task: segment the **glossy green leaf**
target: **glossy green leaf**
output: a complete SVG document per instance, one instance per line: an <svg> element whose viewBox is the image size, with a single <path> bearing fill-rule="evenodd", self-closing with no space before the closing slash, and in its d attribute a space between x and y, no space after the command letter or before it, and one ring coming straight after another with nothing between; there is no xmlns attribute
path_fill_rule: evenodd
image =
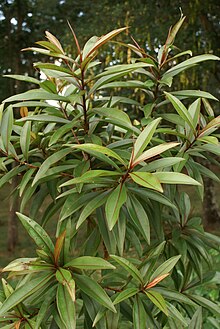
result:
<svg viewBox="0 0 220 329"><path fill-rule="evenodd" d="M76 319L75 308L75 304L70 295L65 285L60 284L59 282L57 290L56 302L58 311L61 319L66 329L75 329L76 327Z"/></svg>
<svg viewBox="0 0 220 329"><path fill-rule="evenodd" d="M182 102L176 97L169 93L165 92L164 92L167 98L172 104L175 109L182 119L191 127L194 132L195 130L195 129L193 125L193 120L190 114Z"/></svg>
<svg viewBox="0 0 220 329"><path fill-rule="evenodd" d="M43 115L32 115L24 117L18 120L19 121L23 122L24 121L31 121L48 122L60 123L64 124L69 123L69 120L66 119L59 116L55 116L42 114Z"/></svg>
<svg viewBox="0 0 220 329"><path fill-rule="evenodd" d="M177 256L174 256L170 258L158 267L154 272L150 278L150 282L151 281L156 278L163 275L169 273L173 268L181 257L181 255Z"/></svg>
<svg viewBox="0 0 220 329"><path fill-rule="evenodd" d="M198 90L182 90L178 91L172 91L171 94L175 96L179 96L190 97L188 98L194 97L198 98L198 97L210 99L218 101L218 99L211 94L207 92Z"/></svg>
<svg viewBox="0 0 220 329"><path fill-rule="evenodd" d="M113 259L120 265L136 280L140 283L142 284L143 282L143 278L140 273L138 269L129 261L126 259L115 255L111 255L112 260Z"/></svg>
<svg viewBox="0 0 220 329"><path fill-rule="evenodd" d="M181 313L173 304L166 302L167 307L168 311L168 316L173 318L175 320L173 321L178 320L183 326L184 327L188 328L188 322L183 316Z"/></svg>
<svg viewBox="0 0 220 329"><path fill-rule="evenodd" d="M12 106L9 106L4 110L1 122L1 136L3 144L7 152L9 149L9 145L11 138L13 127L14 116L13 115L13 110Z"/></svg>
<svg viewBox="0 0 220 329"><path fill-rule="evenodd" d="M130 298L131 297L135 295L139 292L139 289L137 288L128 288L126 289L121 292L117 293L116 298L115 298L113 303L114 305L120 303L125 300Z"/></svg>
<svg viewBox="0 0 220 329"><path fill-rule="evenodd" d="M54 250L54 246L49 236L45 230L36 222L28 217L18 212L16 213L20 220L23 226L24 226L28 233L35 242L38 247L46 252L50 255L53 254Z"/></svg>
<svg viewBox="0 0 220 329"><path fill-rule="evenodd" d="M122 206L126 201L127 197L127 194L125 185L121 183L112 191L108 197L106 202L105 209L106 217L109 229L111 231L116 223L119 217L120 210Z"/></svg>
<svg viewBox="0 0 220 329"><path fill-rule="evenodd" d="M132 158L132 163L134 158L135 161L141 154L145 149L149 143L159 123L161 119L162 118L157 118L145 127L145 128L138 137L134 145L134 148Z"/></svg>
<svg viewBox="0 0 220 329"><path fill-rule="evenodd" d="M216 314L218 316L220 315L220 311L219 306L215 303L209 300L208 299L198 295L188 295L191 299L201 306L207 309L214 314Z"/></svg>
<svg viewBox="0 0 220 329"><path fill-rule="evenodd" d="M178 184L191 185L195 185L200 186L201 184L189 176L186 175L181 173L171 172L156 172L151 175L156 176L160 183L171 184Z"/></svg>
<svg viewBox="0 0 220 329"><path fill-rule="evenodd" d="M54 274L48 274L46 275L42 275L22 285L13 292L5 301L2 305L0 309L0 316L2 316L11 309L18 304L24 300L29 296L37 291L41 291L48 282L52 279L53 275Z"/></svg>
<svg viewBox="0 0 220 329"><path fill-rule="evenodd" d="M83 256L75 258L66 264L65 263L65 267L70 267L87 270L91 270L108 269L115 269L115 267L111 264L105 260L99 257Z"/></svg>
<svg viewBox="0 0 220 329"><path fill-rule="evenodd" d="M139 185L161 192L164 192L160 183L160 179L153 174L152 173L144 172L133 172L128 175L132 178L132 180L135 182Z"/></svg>
<svg viewBox="0 0 220 329"><path fill-rule="evenodd" d="M86 152L87 153L92 154L93 152L94 151L98 153L104 154L110 156L108 157L113 157L113 158L118 160L119 162L125 166L126 166L126 164L125 162L117 153L110 149L106 147L100 145L87 143L86 144L76 145L69 145L68 143L68 146L71 146L72 149L78 149Z"/></svg>
<svg viewBox="0 0 220 329"><path fill-rule="evenodd" d="M143 153L133 162L133 167L141 162L158 155L170 149L175 147L181 143L169 142L171 143L164 143L151 148Z"/></svg>
<svg viewBox="0 0 220 329"><path fill-rule="evenodd" d="M196 311L191 320L189 324L188 329L202 329L203 324L202 307L199 307Z"/></svg>
<svg viewBox="0 0 220 329"><path fill-rule="evenodd" d="M170 76L174 76L182 71L191 67L197 64L198 63L208 60L220 60L219 57L216 56L211 54L202 54L204 55L195 56L180 63L176 65L167 71L166 72L165 74Z"/></svg>
<svg viewBox="0 0 220 329"><path fill-rule="evenodd" d="M145 291L145 293L147 296L155 306L156 306L164 313L168 316L168 311L165 300L164 300L163 296L159 293L155 291L151 290L149 291Z"/></svg>
<svg viewBox="0 0 220 329"><path fill-rule="evenodd" d="M127 207L127 209L131 217L137 228L140 232L147 242L149 245L150 243L150 226L148 216L145 210L142 205L135 196L131 195L133 196L129 196L126 203Z"/></svg>
<svg viewBox="0 0 220 329"><path fill-rule="evenodd" d="M33 181L32 185L36 184L39 180L45 176L48 170L52 165L56 163L62 159L68 154L72 152L72 149L70 148L66 148L64 149L60 149L62 150L58 151L47 158L41 165Z"/></svg>
<svg viewBox="0 0 220 329"><path fill-rule="evenodd" d="M133 306L133 328L136 329L146 329L146 318L147 318L145 309L143 305L142 301L138 295L135 298Z"/></svg>
<svg viewBox="0 0 220 329"><path fill-rule="evenodd" d="M86 172L81 176L73 179L72 179L62 184L60 187L66 186L74 184L86 183L95 182L96 177L106 177L111 176L109 177L121 175L120 173L114 171L102 170L90 170Z"/></svg>
<svg viewBox="0 0 220 329"><path fill-rule="evenodd" d="M100 194L93 199L89 202L87 204L83 209L77 222L76 229L78 229L82 224L96 209L100 207L105 203L109 196L108 191L101 194Z"/></svg>
<svg viewBox="0 0 220 329"><path fill-rule="evenodd" d="M87 295L94 299L103 306L114 312L116 312L115 308L110 298L97 282L90 278L90 277L83 275L74 274L74 276L77 286Z"/></svg>

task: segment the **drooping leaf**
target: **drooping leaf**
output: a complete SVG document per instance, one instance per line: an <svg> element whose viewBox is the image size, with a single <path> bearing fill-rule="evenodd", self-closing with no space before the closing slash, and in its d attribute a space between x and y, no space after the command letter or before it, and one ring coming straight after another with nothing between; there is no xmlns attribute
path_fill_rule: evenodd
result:
<svg viewBox="0 0 220 329"><path fill-rule="evenodd" d="M5 301L2 305L0 309L0 316L2 316L11 309L29 296L37 291L41 291L48 282L52 279L53 275L53 273L51 274L41 275L16 289Z"/></svg>
<svg viewBox="0 0 220 329"><path fill-rule="evenodd" d="M142 284L143 282L143 278L140 273L138 269L129 261L126 259L115 255L111 255L112 260L113 259L120 265L136 280L140 283Z"/></svg>
<svg viewBox="0 0 220 329"><path fill-rule="evenodd" d="M97 282L90 278L90 277L83 275L74 274L74 276L77 286L87 295L94 299L99 303L113 312L116 312L115 308L110 298Z"/></svg>
<svg viewBox="0 0 220 329"><path fill-rule="evenodd" d="M40 168L37 173L33 181L32 185L36 184L39 180L45 176L48 170L52 165L56 163L62 159L68 154L72 152L72 149L70 148L66 148L64 149L60 149L62 150L58 151L50 156L41 164Z"/></svg>
<svg viewBox="0 0 220 329"><path fill-rule="evenodd" d="M120 183L112 192L111 192L107 199L105 209L106 217L110 232L112 230L114 226L118 219L120 210L122 206L126 201L127 197L127 194L125 184Z"/></svg>
<svg viewBox="0 0 220 329"><path fill-rule="evenodd" d="M145 329L146 327L146 318L147 318L145 309L143 305L142 301L138 295L135 298L133 306L133 328L136 329Z"/></svg>
<svg viewBox="0 0 220 329"><path fill-rule="evenodd" d="M75 304L70 295L66 286L60 283L58 285L57 291L56 302L59 314L62 321L66 329L75 329L76 327L76 319L75 308Z"/></svg>

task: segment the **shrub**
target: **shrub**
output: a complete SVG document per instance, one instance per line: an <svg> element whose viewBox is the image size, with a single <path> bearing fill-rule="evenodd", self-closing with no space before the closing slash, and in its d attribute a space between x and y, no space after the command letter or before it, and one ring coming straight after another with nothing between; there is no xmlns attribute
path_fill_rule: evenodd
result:
<svg viewBox="0 0 220 329"><path fill-rule="evenodd" d="M127 29L122 27L99 38L93 37L81 48L72 30L78 54L76 59L65 53L59 41L51 33L46 32L47 41L38 42L39 48L35 47L29 50L42 53L49 58L49 62L34 63L34 67L46 76L43 80L25 76L9 76L37 86L24 93L14 95L5 100L1 106L2 117L0 146L2 155L1 166L3 174L0 180L1 187L15 176L19 177L18 193L21 198L21 206L18 218L37 246L37 257L16 259L4 268L3 272L9 272L9 279L2 279L0 320L4 328L107 328L201 328L202 324L218 326L219 307L216 303L196 293L199 287L215 282L216 276L211 270L212 258L209 253L210 248L219 249L219 238L204 231L201 219L192 213L190 196L179 186L191 184L202 200L203 196L203 175L219 181L217 175L205 167L205 163L216 162L215 156L220 154L218 136L215 132L220 124L220 117L215 117L209 101L216 101L215 97L205 91L195 90L175 90L175 78L185 70L205 60L220 60L216 56L209 54L192 57L190 51L178 52L172 43L184 20L183 16L170 30L165 44L159 50L157 58L150 57L135 41L133 45L120 45L133 52L135 57L128 64L114 64L100 71L97 58L101 46ZM45 226L56 227L56 240L46 232ZM202 319L202 307L208 310L207 319ZM13 116L20 108L20 119ZM46 207L40 207L46 198Z"/></svg>

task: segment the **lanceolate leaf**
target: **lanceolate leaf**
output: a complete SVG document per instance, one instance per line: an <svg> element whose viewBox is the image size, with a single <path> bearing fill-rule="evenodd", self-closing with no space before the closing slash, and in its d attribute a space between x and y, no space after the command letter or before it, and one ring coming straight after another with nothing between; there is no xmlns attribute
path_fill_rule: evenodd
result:
<svg viewBox="0 0 220 329"><path fill-rule="evenodd" d="M107 155L116 159L122 164L125 166L126 166L126 164L122 158L116 153L112 150L106 147L100 145L87 143L86 144L76 145L67 145L74 149L79 149L86 152L90 154L91 153L94 151L99 153Z"/></svg>
<svg viewBox="0 0 220 329"><path fill-rule="evenodd" d="M154 272L150 279L150 281L154 280L156 278L161 276L165 274L167 274L171 271L178 261L180 259L181 255L177 256L174 256L169 259L159 266Z"/></svg>
<svg viewBox="0 0 220 329"><path fill-rule="evenodd" d="M166 303L162 295L159 293L155 291L151 290L152 291L145 291L145 293L150 300L151 300L154 305L155 305L163 312L168 316L168 312L167 308Z"/></svg>
<svg viewBox="0 0 220 329"><path fill-rule="evenodd" d="M182 102L176 97L169 93L165 92L164 92L166 96L172 104L177 112L184 121L191 127L194 132L195 130L195 129L193 125L193 120L190 114Z"/></svg>
<svg viewBox="0 0 220 329"><path fill-rule="evenodd" d="M138 294L135 298L133 308L133 328L136 329L146 329L146 318L147 318L145 309L143 305L142 301L139 296Z"/></svg>
<svg viewBox="0 0 220 329"><path fill-rule="evenodd" d="M155 178L154 174L146 172L133 172L128 175L132 178L132 180L135 182L139 185L161 192L163 192L162 186L161 186L160 181L156 176Z"/></svg>
<svg viewBox="0 0 220 329"><path fill-rule="evenodd" d="M122 206L126 201L127 195L125 184L121 183L114 189L108 197L105 208L106 217L110 232L112 230L114 226L118 219L120 210Z"/></svg>
<svg viewBox="0 0 220 329"><path fill-rule="evenodd" d="M156 172L152 174L152 175L156 176L160 183L172 184L176 184L193 185L201 185L201 184L189 176L186 175L181 173L171 172Z"/></svg>
<svg viewBox="0 0 220 329"><path fill-rule="evenodd" d="M66 286L60 283L58 284L56 300L57 298L57 306L60 317L66 329L76 329L76 325L75 304L70 295Z"/></svg>
<svg viewBox="0 0 220 329"><path fill-rule="evenodd" d="M208 60L220 60L220 58L214 55L210 54L202 54L204 55L195 56L180 63L176 65L167 71L166 71L165 75L174 76L180 72L193 66L197 64L198 63Z"/></svg>
<svg viewBox="0 0 220 329"><path fill-rule="evenodd" d="M141 162L153 157L162 153L169 149L176 147L180 143L169 142L171 143L166 143L153 147L146 151L142 154L134 161L133 166L134 166L140 163Z"/></svg>
<svg viewBox="0 0 220 329"><path fill-rule="evenodd" d="M111 264L105 260L99 257L83 256L75 258L66 264L65 263L65 267L70 267L87 270L91 270L108 269L115 269L115 267Z"/></svg>
<svg viewBox="0 0 220 329"><path fill-rule="evenodd" d="M50 156L44 161L40 167L40 168L37 173L32 184L33 185L35 184L42 178L46 175L46 173L51 166L55 163L56 163L62 159L68 154L72 152L72 149L70 148L66 148L59 151L58 151Z"/></svg>
<svg viewBox="0 0 220 329"><path fill-rule="evenodd" d="M153 121L146 127L145 128L138 137L134 145L133 158L132 156L131 162L133 162L133 159L136 160L136 158L140 156L149 143L155 131L157 126L159 123L161 119L162 118L158 118Z"/></svg>
<svg viewBox="0 0 220 329"><path fill-rule="evenodd" d="M46 232L38 223L26 216L20 213L16 213L18 216L21 222L27 231L28 233L32 238L40 249L44 250L45 252L49 253L49 255L53 254L54 250L54 246L49 236Z"/></svg>
<svg viewBox="0 0 220 329"><path fill-rule="evenodd" d="M74 184L84 183L95 182L96 177L104 177L111 176L109 177L121 175L122 174L115 171L99 170L89 170L81 176L70 180L62 184L60 187L66 186Z"/></svg>
<svg viewBox="0 0 220 329"><path fill-rule="evenodd" d="M129 213L137 228L141 233L142 235L146 240L149 245L150 243L150 229L149 220L146 212L141 203L132 195L133 196L129 196L127 200L127 208Z"/></svg>
<svg viewBox="0 0 220 329"><path fill-rule="evenodd" d="M115 305L116 304L120 303L124 300L128 299L133 296L137 294L139 291L139 289L137 288L128 288L126 289L121 292L119 292L114 300L113 304Z"/></svg>
<svg viewBox="0 0 220 329"><path fill-rule="evenodd" d="M143 278L137 268L130 262L126 259L115 255L111 255L111 259L112 258L128 272L134 279L138 281L142 284L143 282Z"/></svg>
<svg viewBox="0 0 220 329"><path fill-rule="evenodd" d="M5 301L1 306L0 311L0 316L2 316L7 312L26 298L37 291L39 291L44 288L45 285L52 279L53 275L54 274L46 274L48 275L43 275L36 277L38 278L33 279L16 289Z"/></svg>
<svg viewBox="0 0 220 329"><path fill-rule="evenodd" d="M101 194L100 194L95 198L90 201L83 209L78 220L76 227L77 230L82 224L95 210L103 205L106 201L108 197L108 191Z"/></svg>
<svg viewBox="0 0 220 329"><path fill-rule="evenodd" d="M91 279L90 277L83 275L74 274L74 277L77 285L83 292L89 296L94 299L103 306L114 312L116 312L115 308L111 300L106 293L97 282Z"/></svg>

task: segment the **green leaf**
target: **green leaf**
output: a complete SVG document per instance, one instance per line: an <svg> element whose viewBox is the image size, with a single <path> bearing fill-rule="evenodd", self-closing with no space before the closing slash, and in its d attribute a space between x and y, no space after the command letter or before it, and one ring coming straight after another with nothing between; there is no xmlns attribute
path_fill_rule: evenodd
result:
<svg viewBox="0 0 220 329"><path fill-rule="evenodd" d="M86 144L76 145L72 145L68 144L65 146L68 146L72 148L73 149L79 149L86 152L90 154L93 154L94 151L98 153L104 154L114 158L115 159L116 159L122 164L125 166L126 166L126 162L115 152L108 148L100 145L87 143Z"/></svg>
<svg viewBox="0 0 220 329"><path fill-rule="evenodd" d="M114 305L120 303L125 300L130 298L131 297L135 295L139 292L139 289L137 288L128 288L124 290L123 291L116 294L116 298L115 298L113 303Z"/></svg>
<svg viewBox="0 0 220 329"><path fill-rule="evenodd" d="M22 122L25 121L31 121L48 122L60 123L64 124L69 123L69 120L62 118L63 117L48 115L43 114L39 115L32 115L24 117L16 121Z"/></svg>
<svg viewBox="0 0 220 329"><path fill-rule="evenodd" d="M218 99L211 94L207 92L198 90L179 90L181 91L177 91L171 92L172 95L177 96L192 97L196 97L196 98L198 97L210 99L218 101Z"/></svg>
<svg viewBox="0 0 220 329"><path fill-rule="evenodd" d="M111 231L116 223L118 219L121 207L125 203L127 198L127 194L125 184L120 183L113 191L112 191L108 197L105 208L106 217L109 229Z"/></svg>
<svg viewBox="0 0 220 329"><path fill-rule="evenodd" d="M109 195L108 196L108 191L107 191L100 194L91 200L83 209L77 222L76 229L78 229L82 224L95 210L103 205L106 201Z"/></svg>
<svg viewBox="0 0 220 329"><path fill-rule="evenodd" d="M203 321L202 311L202 307L199 307L196 311L191 320L189 324L188 329L202 329Z"/></svg>
<svg viewBox="0 0 220 329"><path fill-rule="evenodd" d="M115 269L115 267L111 264L105 260L99 257L83 256L82 256L74 259L63 266L68 267L70 267L87 270L91 270L108 269Z"/></svg>
<svg viewBox="0 0 220 329"><path fill-rule="evenodd" d="M4 112L3 113L1 124L1 136L3 144L7 152L8 152L9 148L9 145L13 128L13 120L14 122L13 110L12 106L8 106Z"/></svg>
<svg viewBox="0 0 220 329"><path fill-rule="evenodd" d="M171 172L156 172L151 175L156 176L160 183L171 184L178 184L191 185L195 185L200 186L201 184L189 176L186 175L181 173Z"/></svg>
<svg viewBox="0 0 220 329"><path fill-rule="evenodd" d="M182 102L176 97L169 93L165 92L164 92L169 101L170 101L177 112L184 121L191 127L194 132L195 130L195 129L193 125L193 120L190 114Z"/></svg>
<svg viewBox="0 0 220 329"><path fill-rule="evenodd" d="M175 147L181 143L171 142L169 143L164 143L151 148L140 155L133 163L133 167L135 166L141 162L158 155L170 149Z"/></svg>
<svg viewBox="0 0 220 329"><path fill-rule="evenodd" d="M145 293L149 299L150 299L152 303L158 307L163 313L168 316L168 311L165 300L164 300L163 296L159 293L155 291L151 290L149 291L145 291Z"/></svg>
<svg viewBox="0 0 220 329"><path fill-rule="evenodd" d="M149 245L150 243L150 229L149 220L146 212L142 205L137 199L136 197L132 195L130 198L129 196L126 203L127 205L127 209L131 217L137 228L140 232L147 242Z"/></svg>
<svg viewBox="0 0 220 329"><path fill-rule="evenodd" d="M150 282L156 278L168 273L171 271L178 261L180 259L181 255L177 256L174 256L170 258L158 267L154 272L150 278Z"/></svg>
<svg viewBox="0 0 220 329"><path fill-rule="evenodd" d="M87 295L94 299L103 306L114 312L116 312L115 308L110 298L97 282L91 279L90 277L82 275L74 274L74 276L77 286Z"/></svg>
<svg viewBox="0 0 220 329"><path fill-rule="evenodd" d="M161 119L162 118L158 118L154 120L149 124L148 124L138 137L134 145L134 149L132 157L132 161L137 159L148 145L156 129Z"/></svg>
<svg viewBox="0 0 220 329"><path fill-rule="evenodd" d="M35 242L38 247L43 250L50 255L52 254L53 255L54 250L54 246L49 236L45 230L36 222L28 217L18 212L16 213L20 220L23 226L24 226L28 233Z"/></svg>
<svg viewBox="0 0 220 329"><path fill-rule="evenodd" d="M18 175L21 172L27 169L26 168L25 166L17 166L15 167L11 170L5 174L0 178L0 188L1 188L7 183L14 177Z"/></svg>
<svg viewBox="0 0 220 329"><path fill-rule="evenodd" d="M22 285L13 292L4 302L1 306L0 311L0 316L2 316L11 309L15 306L17 305L29 296L33 294L38 291L42 290L46 284L50 281L53 276L53 274L46 274L48 275L43 275L39 276L36 278Z"/></svg>
<svg viewBox="0 0 220 329"><path fill-rule="evenodd" d="M132 179L135 182L139 185L161 192L163 192L162 185L161 187L160 181L154 174L146 172L132 172L134 173L130 173L129 175Z"/></svg>
<svg viewBox="0 0 220 329"><path fill-rule="evenodd" d="M174 165L186 160L184 158L176 157L165 157L151 162L146 164L146 165L142 167L139 171L145 171L149 172L159 170L157 169L162 169L174 166Z"/></svg>
<svg viewBox="0 0 220 329"><path fill-rule="evenodd" d="M141 300L139 296L137 295L135 298L133 306L133 328L136 329L146 329L146 318L147 318L145 309Z"/></svg>
<svg viewBox="0 0 220 329"><path fill-rule="evenodd" d="M31 89L33 90L26 91L26 92L14 95L4 100L4 103L9 102L19 101L34 100L55 100L60 101L69 102L68 98L67 98L63 96L45 91L41 89Z"/></svg>
<svg viewBox="0 0 220 329"><path fill-rule="evenodd" d="M188 323L181 313L178 310L175 306L170 303L166 302L167 307L168 311L168 316L173 318L175 320L181 321L180 322L184 327L188 327Z"/></svg>
<svg viewBox="0 0 220 329"><path fill-rule="evenodd" d="M193 300L198 304L207 309L214 314L217 314L215 315L220 316L220 311L219 306L215 303L201 296L197 295L188 295L188 297L189 297Z"/></svg>
<svg viewBox="0 0 220 329"><path fill-rule="evenodd" d="M114 255L110 255L111 259L112 258L120 265L136 280L140 283L142 284L143 282L143 278L139 271L138 270L131 262L124 258Z"/></svg>
<svg viewBox="0 0 220 329"><path fill-rule="evenodd" d="M45 177L48 170L51 166L62 159L68 154L72 152L72 149L70 148L66 148L64 149L60 149L62 150L58 151L47 158L41 165L33 181L32 186L38 182L41 178Z"/></svg>
<svg viewBox="0 0 220 329"><path fill-rule="evenodd" d="M30 77L26 75L4 75L4 77L10 78L18 80L27 82L36 84L40 84L40 81L32 77Z"/></svg>
<svg viewBox="0 0 220 329"><path fill-rule="evenodd" d="M28 153L30 144L31 136L31 123L26 121L22 129L20 137L20 146L25 159L28 160Z"/></svg>
<svg viewBox="0 0 220 329"><path fill-rule="evenodd" d="M111 118L115 120L118 124L119 126L122 125L122 126L126 123L128 127L132 127L132 125L129 116L124 112L123 111L116 108L93 108L92 111L93 112L98 114L107 118Z"/></svg>
<svg viewBox="0 0 220 329"><path fill-rule="evenodd" d="M58 311L61 319L66 329L75 329L76 327L76 319L75 308L75 304L70 295L66 286L60 283L58 285L57 291L56 302Z"/></svg>
<svg viewBox="0 0 220 329"><path fill-rule="evenodd" d="M195 56L180 63L176 65L167 71L166 71L165 75L174 76L182 71L191 67L197 64L198 63L208 60L220 60L220 58L214 55L210 54L202 54L204 55Z"/></svg>
<svg viewBox="0 0 220 329"><path fill-rule="evenodd" d="M109 177L121 175L122 174L114 171L104 170L90 170L86 172L82 175L83 176L77 177L66 182L59 186L61 187L70 185L74 184L85 183L91 183L89 182L95 183L95 178L98 177L106 177L111 176Z"/></svg>
<svg viewBox="0 0 220 329"><path fill-rule="evenodd" d="M190 298L185 295L186 294L180 293L179 292L166 288L159 287L161 288L156 287L155 289L154 287L154 291L156 291L160 293L167 299L173 301L171 302L175 301L179 303L183 303L191 306L196 307L197 304L190 299L191 297L190 295Z"/></svg>

